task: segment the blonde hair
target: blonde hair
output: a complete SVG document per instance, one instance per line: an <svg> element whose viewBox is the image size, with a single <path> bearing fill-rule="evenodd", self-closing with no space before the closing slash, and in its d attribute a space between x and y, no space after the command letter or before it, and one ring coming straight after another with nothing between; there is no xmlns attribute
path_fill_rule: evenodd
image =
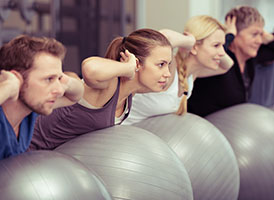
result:
<svg viewBox="0 0 274 200"><path fill-rule="evenodd" d="M194 36L196 40L196 44L202 44L203 40L210 36L212 33L219 29L225 31L225 27L219 22L214 18L206 15L201 15L190 18L185 25L184 31L190 33ZM178 51L175 57L177 68L180 86L183 88L184 94L180 103L179 109L177 110L176 114L181 115L187 112L187 101L188 87L187 76L188 76L186 63L185 62L186 59L189 55L189 53Z"/></svg>
<svg viewBox="0 0 274 200"><path fill-rule="evenodd" d="M249 6L237 6L239 7L232 8L226 15L225 19L227 19L229 17L236 16L236 24L237 32L239 32L244 29L255 23L259 23L263 25L264 25L264 19L261 15L257 9Z"/></svg>

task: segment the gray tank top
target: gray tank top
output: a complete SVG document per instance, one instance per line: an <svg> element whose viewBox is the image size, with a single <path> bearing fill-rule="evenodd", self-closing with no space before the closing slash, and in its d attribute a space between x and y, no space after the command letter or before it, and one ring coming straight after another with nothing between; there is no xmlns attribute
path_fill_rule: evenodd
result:
<svg viewBox="0 0 274 200"><path fill-rule="evenodd" d="M37 150L42 149L49 150L53 149L70 140L80 135L96 130L112 126L115 124L115 113L119 95L120 84L120 80L119 78L117 88L112 98L101 108L97 109L93 109L85 107L77 103L71 106L59 108L54 110L52 114L48 116L41 115L37 118L32 139L29 150ZM128 104L129 112L125 116L123 120L126 119L130 111L132 99L132 94L128 98Z"/></svg>

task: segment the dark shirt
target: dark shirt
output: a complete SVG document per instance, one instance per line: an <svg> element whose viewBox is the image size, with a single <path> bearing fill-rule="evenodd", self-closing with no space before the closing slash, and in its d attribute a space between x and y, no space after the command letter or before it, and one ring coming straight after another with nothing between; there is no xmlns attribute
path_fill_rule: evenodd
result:
<svg viewBox="0 0 274 200"><path fill-rule="evenodd" d="M77 103L71 106L59 108L54 110L52 114L48 116L39 116L36 122L33 136L30 147L30 150L38 150L40 149L49 150L53 149L70 140L78 136L89 132L108 127L115 125L115 116L116 108L119 96L120 83L120 79L119 79L116 91L110 100L101 108L97 109L93 109L85 107ZM128 108L130 112L132 96L132 94L128 98ZM128 116L128 112L125 116L123 120Z"/></svg>
<svg viewBox="0 0 274 200"><path fill-rule="evenodd" d="M229 71L224 74L210 77L202 78L197 78L195 82L191 97L188 101L188 111L201 116L205 116L216 111L238 104L247 102L250 95L251 87L254 76L254 66L260 62L274 59L274 42L272 42L267 45L261 45L261 46L256 57L251 59L247 60L244 73L242 74L240 71L239 65L235 56L228 48L229 44L233 41L234 37L231 33L226 36L226 43L224 47L227 53L233 60L234 64Z"/></svg>

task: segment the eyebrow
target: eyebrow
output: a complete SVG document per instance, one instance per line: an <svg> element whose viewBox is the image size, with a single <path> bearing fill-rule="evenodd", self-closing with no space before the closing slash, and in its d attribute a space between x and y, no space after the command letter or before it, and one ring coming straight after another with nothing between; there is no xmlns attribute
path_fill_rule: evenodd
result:
<svg viewBox="0 0 274 200"><path fill-rule="evenodd" d="M165 60L160 60L160 62L169 63Z"/></svg>

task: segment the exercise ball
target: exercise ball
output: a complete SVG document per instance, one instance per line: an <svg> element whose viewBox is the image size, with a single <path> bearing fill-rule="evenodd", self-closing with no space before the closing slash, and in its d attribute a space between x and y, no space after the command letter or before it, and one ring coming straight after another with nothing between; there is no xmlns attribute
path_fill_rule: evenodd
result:
<svg viewBox="0 0 274 200"><path fill-rule="evenodd" d="M187 173L183 165L175 154L160 138L145 130L136 127L128 126L115 126L99 130L82 135L62 145L55 150L72 156L78 159L87 166L92 168L104 181L108 190L114 199L121 199L126 200L130 199L139 200L165 200L169 199L176 200L189 200L193 199L191 184Z"/></svg>
<svg viewBox="0 0 274 200"><path fill-rule="evenodd" d="M192 185L193 195L195 200L202 200L206 199L215 200L237 200L239 189L239 171L235 155L230 145L226 139L216 127L206 120L194 114L187 113L182 116L179 116L175 114L170 114L152 117L133 125L135 126L143 128L155 134L165 141L176 153L184 165L189 175Z"/></svg>
<svg viewBox="0 0 274 200"><path fill-rule="evenodd" d="M85 166L75 159L66 155L57 152L45 151L37 151L35 152L30 152L5 159L0 161L0 199L7 200L74 200L79 199L84 200L88 200L92 199L97 200L108 200L112 199L110 195L107 191L102 181L87 168Z"/></svg>
<svg viewBox="0 0 274 200"><path fill-rule="evenodd" d="M230 143L235 152L239 167L240 173L240 183L239 200L274 200L274 155L273 157L274 149L274 112L261 106L253 104L241 104L214 113L206 117L212 123L217 127L218 127Z"/></svg>

